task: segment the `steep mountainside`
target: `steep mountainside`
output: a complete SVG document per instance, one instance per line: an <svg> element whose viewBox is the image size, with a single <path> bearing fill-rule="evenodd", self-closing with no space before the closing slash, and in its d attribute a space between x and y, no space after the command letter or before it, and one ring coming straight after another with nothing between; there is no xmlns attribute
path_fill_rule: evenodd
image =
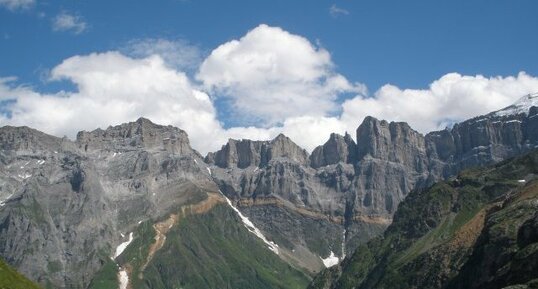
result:
<svg viewBox="0 0 538 289"><path fill-rule="evenodd" d="M22 273L48 288L86 288L94 276L115 253L115 248L142 222L155 222L184 205L202 202L207 198L206 192L218 191L198 153L190 148L186 133L176 128L156 125L145 119L140 119L135 122L92 132L81 132L75 142L50 136L28 128L5 127L0 129L1 154L0 189L1 202L0 215L0 254Z"/></svg>
<svg viewBox="0 0 538 289"><path fill-rule="evenodd" d="M454 175L462 169L489 164L526 152L538 146L538 94L525 96L513 105L502 110L468 120L441 131L432 132L424 136L410 128L406 123L381 121L368 116L356 130L356 141L347 133L344 137L333 133L325 144L318 147L309 155L286 137L281 135L271 141L231 140L217 152L208 154L205 161L211 165L212 176L223 192L241 207L243 211L286 251L292 262L312 271L322 268L321 258L340 257L380 233L391 223L393 214L401 201L415 188L424 188L437 181Z"/></svg>
<svg viewBox="0 0 538 289"><path fill-rule="evenodd" d="M237 214L220 194L209 194L207 199L201 202L185 205L165 218L153 222L147 221L140 224L129 237L131 241L115 259L120 268L112 261L108 262L92 281L89 288L93 289L104 288L167 288L305 288L311 278L285 263L258 238L254 237Z"/></svg>
<svg viewBox="0 0 538 289"><path fill-rule="evenodd" d="M296 288L306 284L309 278L322 269L337 264L345 254L383 232L391 222L399 203L415 188L424 188L465 168L495 162L530 150L538 145L538 95L533 95L504 110L466 121L448 129L423 136L404 123L389 123L368 116L357 129L357 138L332 134L329 140L310 154L282 134L270 141L231 140L220 150L203 158L191 147L186 133L179 128L157 125L146 119L89 132L79 132L76 141L54 137L26 127L0 127L0 256L11 266L46 288L154 288L203 286L208 287L252 288L269 287Z"/></svg>
<svg viewBox="0 0 538 289"><path fill-rule="evenodd" d="M174 127L156 125L142 118L135 122L79 134L75 142L50 136L29 128L0 127L0 201L0 255L21 272L47 288L85 288L90 284L96 288L112 288L122 282L132 288L162 288L139 275L156 267L155 263L168 260L161 251L177 239L171 236L181 232L174 228L194 222L193 217L180 220L193 205L203 215L207 213L211 215L216 200L226 203L211 178L205 164L199 154L190 147L186 133ZM265 278L244 278L248 281L255 280L277 279L274 274L294 276L295 284L306 285L308 279L304 274L291 268L260 242L258 237L244 228L239 230L236 225L237 236L232 234L222 236L223 242L234 243L239 238L243 238L236 246L249 242L258 254L250 257L260 258L270 254L273 262L250 269L251 274L266 272ZM148 251L143 268L136 267L134 262L126 268L124 263L131 262L120 254L129 247L130 242ZM229 212L217 221L239 223ZM206 254L202 249L189 248L195 254ZM197 232L189 232L191 238L202 238ZM127 268L141 271L135 277ZM229 256L223 256L225 263L234 259ZM210 271L216 268L208 265L202 269ZM175 266L186 265L180 260L176 260ZM144 276L154 278L150 271ZM246 266L248 258L239 264ZM236 287L233 279L229 286Z"/></svg>
<svg viewBox="0 0 538 289"><path fill-rule="evenodd" d="M538 284L538 149L529 154L488 168L468 170L447 181L438 183L427 189L413 191L399 207L394 217L394 221L383 235L359 247L355 253L340 265L325 271L316 277L310 288L499 288L521 285L513 288L535 288Z"/></svg>

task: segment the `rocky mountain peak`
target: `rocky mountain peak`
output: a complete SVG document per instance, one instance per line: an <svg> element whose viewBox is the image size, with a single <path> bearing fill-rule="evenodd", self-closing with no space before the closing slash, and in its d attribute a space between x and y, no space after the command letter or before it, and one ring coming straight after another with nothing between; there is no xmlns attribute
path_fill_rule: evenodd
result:
<svg viewBox="0 0 538 289"><path fill-rule="evenodd" d="M263 147L267 146L266 142L261 141L241 140L229 139L227 143L218 151L214 153L209 153L206 158L206 162L211 163L223 168L235 167L244 168L251 166L260 166L261 164L266 158Z"/></svg>
<svg viewBox="0 0 538 289"><path fill-rule="evenodd" d="M47 151L58 151L69 146L70 141L65 138L60 138L46 134L37 130L24 126L21 127L5 126L0 128L0 149L7 151L24 151L28 152Z"/></svg>
<svg viewBox="0 0 538 289"><path fill-rule="evenodd" d="M369 154L371 157L412 166L416 163L416 155L425 156L426 150L424 136L410 127L406 122L393 122L381 121L368 115L357 129L357 155L360 160Z"/></svg>
<svg viewBox="0 0 538 289"><path fill-rule="evenodd" d="M336 133L332 133L329 138L329 139L324 145L316 147L312 153L310 157L312 167L316 168L324 166L341 162L348 163L355 163L357 160L357 148L356 144L351 136L347 132L344 137Z"/></svg>
<svg viewBox="0 0 538 289"><path fill-rule="evenodd" d="M528 115L530 108L534 107L538 107L538 92L526 95L522 97L517 101L513 104L509 106L498 111L491 113L495 116L504 116L511 115L524 114Z"/></svg>
<svg viewBox="0 0 538 289"><path fill-rule="evenodd" d="M309 157L308 152L296 144L289 138L283 134L279 134L276 138L271 141L268 152L268 160L279 158L286 158L299 163L305 165L309 163Z"/></svg>
<svg viewBox="0 0 538 289"><path fill-rule="evenodd" d="M93 150L116 150L120 151L141 148L152 150L164 150L172 153L185 154L194 152L190 146L188 136L186 132L178 128L171 126L165 126L156 124L145 118L140 118L136 121L108 127L105 131L99 128L90 132L82 131L78 133L76 142L80 148L86 151Z"/></svg>
<svg viewBox="0 0 538 289"><path fill-rule="evenodd" d="M280 134L271 141L254 141L245 139L239 140L229 139L226 145L222 146L220 150L214 153L209 153L206 158L206 163L214 164L222 168L228 168L237 167L242 169L251 166L265 166L270 160L280 158L287 159L305 165L309 163L307 152L296 144L289 138L282 134Z"/></svg>

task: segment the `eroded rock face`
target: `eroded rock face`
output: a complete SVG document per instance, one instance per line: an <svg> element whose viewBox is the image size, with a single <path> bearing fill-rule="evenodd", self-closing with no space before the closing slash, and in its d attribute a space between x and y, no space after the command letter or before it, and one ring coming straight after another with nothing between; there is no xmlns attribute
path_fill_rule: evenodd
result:
<svg viewBox="0 0 538 289"><path fill-rule="evenodd" d="M7 127L0 128L0 252L0 256L27 276L43 285L49 284L55 288L86 288L94 275L112 255L115 247L122 241L121 235L128 235L139 222L152 218L157 219L184 204L198 201L204 197L206 191L218 191L200 155L190 147L186 133L178 128L157 125L144 118L138 121L91 132L80 132L76 142L47 135L32 129Z"/></svg>
<svg viewBox="0 0 538 289"><path fill-rule="evenodd" d="M126 151L139 149L152 150L159 150L181 155L188 155L196 153L190 146L187 134L182 130L178 128L170 126L163 126L152 123L149 119L141 118L134 122L129 123L107 128L106 130L98 129L90 132L82 131L78 133L76 142L79 148L85 152L97 150L122 151Z"/></svg>
<svg viewBox="0 0 538 289"><path fill-rule="evenodd" d="M328 141L324 145L316 147L313 151L310 157L311 165L313 168L317 168L333 164L336 164L340 162L354 164L357 160L357 147L355 142L352 137L348 133L344 136L332 133Z"/></svg>
<svg viewBox="0 0 538 289"><path fill-rule="evenodd" d="M367 117L357 130L357 148L359 161L356 165L356 176L357 192L355 202L355 210L363 214L371 215L379 214L385 216L392 216L399 202L403 200L408 192L415 188L427 185L430 174L428 166L428 159L424 136L412 129L405 123L380 121L371 117Z"/></svg>
<svg viewBox="0 0 538 289"><path fill-rule="evenodd" d="M394 221L381 237L374 239L358 249L343 263L318 275L308 288L499 288L533 288L538 277L538 213L538 185L536 177L538 172L538 149L529 153L495 165L460 172L455 178L435 184L427 189L413 191L400 205L394 217Z"/></svg>
<svg viewBox="0 0 538 289"><path fill-rule="evenodd" d="M270 142L237 141L232 140L219 151L205 158L212 165L213 177L223 192L231 198L238 200L247 199L278 198L288 205L286 209L292 211L301 210L329 216L327 221L338 223L345 236L346 246L351 249L379 233L389 224L398 205L412 189L427 187L436 181L453 175L465 168L484 165L526 152L538 145L538 118L537 95L530 95L510 107L457 124L453 128L429 133L425 136L412 129L408 124L400 122L389 122L368 117L358 126L356 142L349 135L341 136L333 133L325 144L316 148L310 156L301 153L298 147L281 136ZM271 224L275 220L249 209L251 218L257 222ZM278 158L266 153L273 143L279 143ZM281 230L274 238L286 239L292 244L294 237ZM317 248L312 253L324 256L324 251ZM331 248L339 247L331 243Z"/></svg>
<svg viewBox="0 0 538 289"><path fill-rule="evenodd" d="M24 128L1 128L2 147L11 149L2 151L2 160L0 178L1 187L0 194L3 204L0 208L0 253L4 259L24 274L39 282L46 281L58 288L67 287L80 288L89 282L93 273L102 266L98 256L100 250L107 251L110 243L114 238L112 229L113 224L108 218L112 211L107 202L94 166L78 153L73 144L66 145L67 141ZM10 141L10 135L17 135L18 144Z"/></svg>
<svg viewBox="0 0 538 289"><path fill-rule="evenodd" d="M281 159L287 159L305 165L309 165L308 153L297 145L287 137L281 134L271 141L234 140L230 139L227 144L222 147L222 149L214 153L209 153L206 158L206 162L213 164L221 168L238 168L243 169L252 166L256 166L263 167L269 164L270 160Z"/></svg>

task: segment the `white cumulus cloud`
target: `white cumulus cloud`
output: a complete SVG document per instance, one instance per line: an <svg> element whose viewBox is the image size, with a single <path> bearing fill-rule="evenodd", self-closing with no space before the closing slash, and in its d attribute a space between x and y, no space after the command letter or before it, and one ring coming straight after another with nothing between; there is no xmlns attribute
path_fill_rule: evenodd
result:
<svg viewBox="0 0 538 289"><path fill-rule="evenodd" d="M280 28L260 25L238 40L233 40L219 46L203 61L197 77L214 97L225 97L231 100L235 112L246 120L257 120L256 124L267 125L282 123L289 117L307 116L326 116L338 110L336 100L339 94L346 93L362 93L365 89L363 85L350 83L345 77L336 73L329 52L322 48L316 47L305 38L288 32Z"/></svg>
<svg viewBox="0 0 538 289"><path fill-rule="evenodd" d="M88 29L88 25L81 16L69 13L65 11L63 11L52 19L52 27L53 31L70 31L76 34L80 34Z"/></svg>
<svg viewBox="0 0 538 289"><path fill-rule="evenodd" d="M74 83L79 90L75 92L59 92L55 94L40 94L26 87L9 85L14 79L6 79L0 83L0 99L11 99L17 101L7 106L12 117L0 116L0 124L25 125L59 136L66 135L73 138L79 130L92 130L98 127L105 128L112 125L135 120L141 116L146 117L157 123L174 125L180 127L188 132L194 145L203 151L216 147L208 144L207 137L220 133L220 125L215 118L215 110L207 94L193 88L185 74L166 67L159 55L141 59L134 59L115 52L103 53L72 57L65 60L51 71L51 80L65 79Z"/></svg>
<svg viewBox="0 0 538 289"><path fill-rule="evenodd" d="M106 127L146 117L159 124L178 126L188 133L193 147L204 154L219 149L229 138L263 140L273 139L278 133L283 133L309 151L326 141L331 133L353 133L367 115L391 121L406 121L414 128L423 133L442 128L447 125L508 106L524 95L538 91L538 78L522 72L515 76L471 76L449 73L432 82L426 89L409 89L387 84L368 97L364 86L352 84L343 76L336 73L328 52L314 46L307 40L278 28L261 25L240 39L220 45L203 62L198 74L201 84L192 79L176 65L171 64L158 52L131 56L115 51L70 57L51 70L49 81L67 80L75 85L77 91L63 91L47 94L17 83L14 77L0 78L0 125L26 125L54 135L74 137L78 131ZM210 94L223 93L234 103L236 112L260 116L263 124L256 126L242 125L225 129L218 118L216 99ZM335 98L342 91L356 95L340 104Z"/></svg>
<svg viewBox="0 0 538 289"><path fill-rule="evenodd" d="M511 104L524 95L538 91L538 79L521 71L517 76L497 77L486 77L481 75L467 76L456 73L449 73L434 81L430 84L428 89L404 89L388 84L383 86L371 97L356 97L343 103L343 113L340 119L350 127L357 126L358 121L369 115L382 119L407 122L415 129L423 133L443 128L457 122L479 115L503 108Z"/></svg>

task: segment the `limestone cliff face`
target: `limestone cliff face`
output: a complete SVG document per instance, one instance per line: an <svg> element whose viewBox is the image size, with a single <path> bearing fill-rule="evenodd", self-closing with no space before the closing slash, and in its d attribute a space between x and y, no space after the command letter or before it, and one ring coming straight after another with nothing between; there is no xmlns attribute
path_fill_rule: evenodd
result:
<svg viewBox="0 0 538 289"><path fill-rule="evenodd" d="M79 154L73 143L22 127L24 128L0 128L0 139L2 143L0 173L0 253L7 262L14 266L22 273L36 281L45 281L59 288L70 286L80 288L89 282L92 273L101 268L100 260L96 256L100 250L108 251L108 242L114 240L112 230L113 224L110 220L111 211L93 164Z"/></svg>
<svg viewBox="0 0 538 289"><path fill-rule="evenodd" d="M292 144L282 136L270 142L237 141L232 140L219 151L205 158L212 165L213 177L223 192L231 198L240 200L272 197L281 199L290 211L305 210L328 216L330 220L339 222L340 230L345 231L344 245L351 249L383 230L390 222L398 205L412 189L427 187L436 181L453 175L465 168L488 164L529 151L538 145L538 95L528 95L513 105L502 110L455 124L453 128L422 135L403 122L388 122L367 116L357 129L355 142L349 135L341 136L333 133L325 144L314 149L310 156L301 152L296 145ZM251 218L260 223L270 223L265 227L278 227L275 220L265 214L252 213ZM316 254L323 255L329 250L336 251L340 246L334 244L336 239L322 246L328 246L323 250L310 246ZM268 148L275 143L280 143L278 157L268 154ZM275 232L275 238L282 238L291 244L294 237L287 238L284 233Z"/></svg>
<svg viewBox="0 0 538 289"><path fill-rule="evenodd" d="M424 137L419 133L410 128L407 123L380 121L371 117L367 117L357 130L357 148L359 160L356 165L356 178L357 190L355 208L359 213L374 214L380 214L386 216L391 216L397 205L405 196L413 188L427 184L429 175L427 152Z"/></svg>
<svg viewBox="0 0 538 289"><path fill-rule="evenodd" d="M538 106L531 106L528 110L509 114L505 113L507 109L474 118L456 125L450 130L429 133L426 137L426 141L428 148L428 153L432 161L440 161L447 164L444 174L453 174L463 168L478 165L485 163L499 161L508 157L526 152L535 147L537 143L538 111Z"/></svg>
<svg viewBox="0 0 538 289"><path fill-rule="evenodd" d="M79 133L76 142L58 138L24 127L0 127L0 255L22 273L43 285L49 284L55 288L86 288L94 275L113 254L114 249L123 239L121 235L128 235L139 222L152 218L158 219L179 206L203 198L206 191L218 191L208 172L207 166L197 152L190 148L186 133L177 128L156 125L145 119L106 129Z"/></svg>
<svg viewBox="0 0 538 289"><path fill-rule="evenodd" d="M432 132L424 136L413 130L405 123L380 121L368 116L357 130L358 160L355 164L358 189L354 207L357 211L373 214L391 215L399 202L403 200L408 192L415 188L425 187L438 180L452 176L466 168L485 165L527 152L537 146L538 124L538 95L530 95L524 97L515 104L502 110L478 117L456 124L450 129ZM363 205L356 205L361 201Z"/></svg>
<svg viewBox="0 0 538 289"><path fill-rule="evenodd" d="M76 142L80 149L85 151L100 150L108 150L112 151L144 149L147 150L159 150L182 155L183 154L189 155L195 152L190 146L187 134L182 130L178 128L170 126L163 126L152 123L149 119L141 118L134 122L129 123L107 128L106 130L98 129L90 132L82 131L78 133Z"/></svg>
<svg viewBox="0 0 538 289"><path fill-rule="evenodd" d="M329 138L329 139L324 145L316 147L313 151L310 157L312 167L317 168L333 164L336 164L340 162L353 164L358 160L357 157L358 150L355 142L352 137L348 133L344 136L332 133Z"/></svg>
<svg viewBox="0 0 538 289"><path fill-rule="evenodd" d="M308 165L308 153L297 145L287 137L280 133L276 138L269 142L265 141L237 140L230 139L226 145L220 150L214 153L210 153L206 158L206 162L213 164L221 168L238 168L243 169L252 166L267 166L271 160L280 159L287 159L304 165Z"/></svg>
<svg viewBox="0 0 538 289"><path fill-rule="evenodd" d="M367 117L357 130L357 143L358 155L359 161L368 157L401 164L416 171L423 171L427 170L426 161L426 150L424 138L421 134L415 131L406 123L380 121L372 117Z"/></svg>
<svg viewBox="0 0 538 289"><path fill-rule="evenodd" d="M218 166L223 168L228 167L234 167L245 168L252 165L258 166L266 162L267 158L265 144L264 142L247 140L234 140L230 139L226 145L219 151L213 154L211 152L206 158L207 163L213 163Z"/></svg>

